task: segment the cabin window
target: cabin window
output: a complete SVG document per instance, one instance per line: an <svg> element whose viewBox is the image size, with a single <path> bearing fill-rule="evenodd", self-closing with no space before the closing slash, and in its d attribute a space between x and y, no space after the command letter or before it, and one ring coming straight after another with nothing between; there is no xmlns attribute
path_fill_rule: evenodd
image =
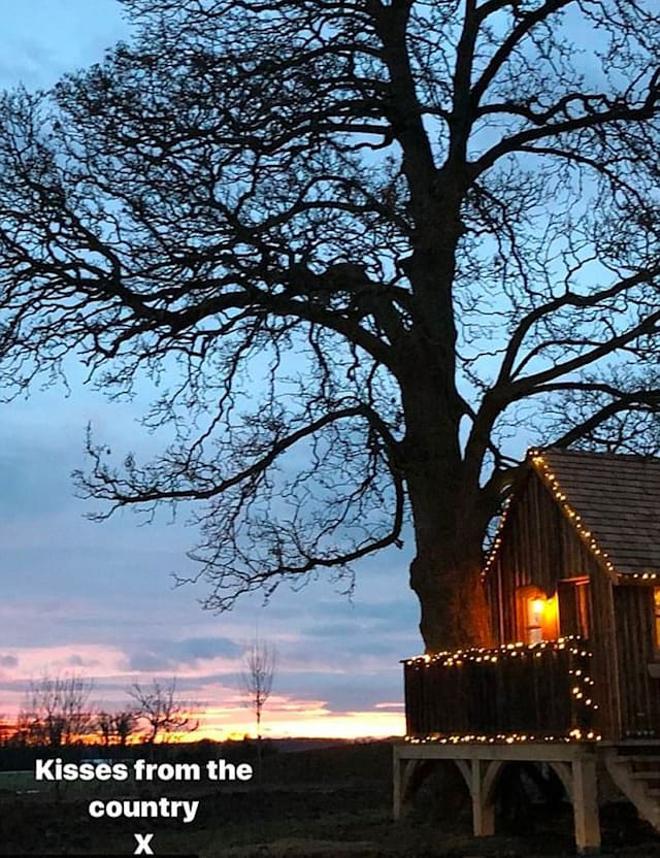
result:
<svg viewBox="0 0 660 858"><path fill-rule="evenodd" d="M541 590L532 586L522 588L518 591L519 619L519 629L522 638L527 644L537 643L544 640L551 640L557 638L557 598L556 594L550 598Z"/></svg>
<svg viewBox="0 0 660 858"><path fill-rule="evenodd" d="M541 641L543 638L542 624L544 611L544 600L540 597L528 599L527 604L527 635L529 643L535 643Z"/></svg>
<svg viewBox="0 0 660 858"><path fill-rule="evenodd" d="M653 587L653 594L654 618L655 642L655 646L656 650L660 651L660 587Z"/></svg>
<svg viewBox="0 0 660 858"><path fill-rule="evenodd" d="M558 586L559 602L559 624L562 635L578 635L584 638L589 638L590 630L590 602L589 581L588 577L584 577L560 582Z"/></svg>

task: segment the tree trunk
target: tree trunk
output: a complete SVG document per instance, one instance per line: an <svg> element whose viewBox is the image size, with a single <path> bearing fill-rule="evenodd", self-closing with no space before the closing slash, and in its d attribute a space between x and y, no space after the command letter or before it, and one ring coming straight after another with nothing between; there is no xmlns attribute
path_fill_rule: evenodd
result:
<svg viewBox="0 0 660 858"><path fill-rule="evenodd" d="M459 189L443 183L442 189L420 194L428 210L421 218L415 250L406 267L420 312L413 334L405 344L399 377L407 433L401 445L400 464L405 477L414 523L416 556L411 565L410 585L419 598L421 610L420 629L427 653L470 646L488 646L491 642L489 615L481 579L482 544L490 514L485 505L479 483L482 457L476 452L466 461L461 446L462 422L468 411L456 384L456 331L452 293L455 271L455 250L461 233Z"/></svg>
<svg viewBox="0 0 660 858"><path fill-rule="evenodd" d="M416 552L410 571L410 585L419 598L421 610L420 630L427 653L472 646L488 646L491 642L489 612L480 575L483 561L483 541L490 516L493 512L485 502L479 483L479 467L464 461L459 441L462 412L458 404L451 412L437 380L442 378L442 372L426 374L418 371L415 379L411 379L404 396L407 425L406 439L402 445L401 467L405 474L413 518Z"/></svg>
<svg viewBox="0 0 660 858"><path fill-rule="evenodd" d="M472 492L466 491L464 477L448 484L446 468L433 470L429 468L422 479L409 481L417 551L410 570L410 584L419 599L421 611L420 630L427 653L472 646L488 646L492 643L489 612L481 576L483 557L482 545L489 516L481 504L478 488Z"/></svg>
<svg viewBox="0 0 660 858"><path fill-rule="evenodd" d="M257 778L258 786L261 787L262 783L262 747L261 724L261 708L258 704L256 708L257 730Z"/></svg>
<svg viewBox="0 0 660 858"><path fill-rule="evenodd" d="M421 611L420 630L427 653L472 646L488 646L492 643L489 612L481 576L483 561L483 541L491 511L485 507L478 482L470 479L458 450L439 443L432 452L427 445L424 456L415 461L419 443L407 448L414 455L407 461L406 476L413 517L416 547L416 555L410 567L410 585L419 599Z"/></svg>
<svg viewBox="0 0 660 858"><path fill-rule="evenodd" d="M489 646L491 641L489 614L480 574L481 566L470 546L451 545L438 540L434 546L418 546L418 553L411 565L411 587L419 598L421 615L419 628L428 654L471 646Z"/></svg>

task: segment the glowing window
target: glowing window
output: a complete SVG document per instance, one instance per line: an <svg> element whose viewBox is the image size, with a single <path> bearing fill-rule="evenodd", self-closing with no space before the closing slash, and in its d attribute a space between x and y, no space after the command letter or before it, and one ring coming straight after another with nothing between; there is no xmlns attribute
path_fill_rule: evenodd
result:
<svg viewBox="0 0 660 858"><path fill-rule="evenodd" d="M543 639L543 630L542 625L544 616L545 600L539 597L528 599L527 603L528 613L527 623L528 643L535 643Z"/></svg>
<svg viewBox="0 0 660 858"><path fill-rule="evenodd" d="M656 649L660 650L660 587L653 587L653 594L654 616L655 640Z"/></svg>
<svg viewBox="0 0 660 858"><path fill-rule="evenodd" d="M558 634L558 609L556 593L550 598L541 590L534 586L528 586L519 589L517 594L518 598L518 616L517 625L519 638L530 644L546 640L554 640Z"/></svg>

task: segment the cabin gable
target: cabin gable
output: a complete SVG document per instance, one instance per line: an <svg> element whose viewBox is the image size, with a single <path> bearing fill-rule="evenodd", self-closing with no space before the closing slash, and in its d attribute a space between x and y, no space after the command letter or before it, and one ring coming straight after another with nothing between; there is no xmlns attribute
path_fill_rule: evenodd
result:
<svg viewBox="0 0 660 858"><path fill-rule="evenodd" d="M529 602L538 597L546 600L544 638L553 638L563 634L576 634L590 620L578 617L584 606L577 595L574 604L570 598L563 598L564 592L561 582L572 583L577 586L605 576L604 571L554 498L549 488L535 469L529 468L508 511L506 522L499 535L499 549L488 571L487 586L492 615L492 625L499 643L528 639L529 616L525 616ZM563 618L559 601L564 603ZM589 603L588 614L593 613Z"/></svg>

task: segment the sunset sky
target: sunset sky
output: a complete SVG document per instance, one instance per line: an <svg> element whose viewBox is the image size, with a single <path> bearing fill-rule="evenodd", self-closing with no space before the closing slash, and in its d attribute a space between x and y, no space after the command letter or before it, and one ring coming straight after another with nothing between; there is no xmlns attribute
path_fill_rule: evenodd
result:
<svg viewBox="0 0 660 858"><path fill-rule="evenodd" d="M135 449L145 454L156 447L135 422L151 393L146 387L135 404L113 404L83 385L80 369L70 365L70 394L63 387L33 391L31 399L0 405L0 554L2 589L0 601L0 716L9 717L18 710L28 679L74 671L94 679L94 702L108 709L125 702L125 688L133 682L175 675L182 694L204 707L203 734L219 736L251 729L251 717L238 690L242 652L255 634L277 647L279 659L274 691L265 714L266 731L272 735L367 736L399 734L403 731L401 667L398 660L419 650L417 606L407 584L409 549L389 551L360 565L353 600L338 594L340 586L319 578L296 594L283 587L265 608L260 597L244 599L232 613L218 617L202 611L197 602L204 594L203 585L172 590L170 573L192 571L184 556L196 536L180 522L170 525L165 517L146 528L128 511L101 525L82 517L93 505L75 498L70 472L86 464L83 450L86 422L120 455ZM103 49L128 33L115 0L24 0L3 4L0 37L0 84L4 89L22 83L29 89L51 86L62 73L102 58Z"/></svg>

